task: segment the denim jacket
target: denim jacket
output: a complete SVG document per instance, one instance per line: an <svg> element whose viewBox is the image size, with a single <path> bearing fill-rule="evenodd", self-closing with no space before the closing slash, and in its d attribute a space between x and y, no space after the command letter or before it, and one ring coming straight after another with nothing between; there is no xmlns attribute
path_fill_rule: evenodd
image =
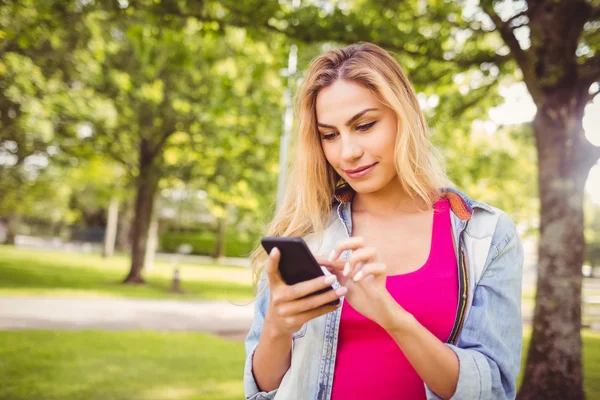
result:
<svg viewBox="0 0 600 400"><path fill-rule="evenodd" d="M512 220L501 210L470 199L455 189L442 189L443 197L450 201L453 238L457 257L459 298L454 327L445 344L456 353L459 361L459 376L456 390L452 398L465 400L514 399L516 395L516 380L520 369L522 336L521 302L523 253L520 239ZM272 399L309 399L328 400L331 396L341 313L341 308L307 322L293 335L291 364L278 389L268 392L259 391L252 370L253 355L258 343L269 299L268 287L257 299L253 323L245 342L247 354L244 373L245 397L249 400ZM327 255L337 242L350 236L352 232L350 201L341 201L334 208L328 225L321 235L311 234L304 238L314 255ZM424 384L428 400L441 399ZM260 281L259 290L266 286L266 281ZM346 252L341 257L348 257L350 252Z"/></svg>

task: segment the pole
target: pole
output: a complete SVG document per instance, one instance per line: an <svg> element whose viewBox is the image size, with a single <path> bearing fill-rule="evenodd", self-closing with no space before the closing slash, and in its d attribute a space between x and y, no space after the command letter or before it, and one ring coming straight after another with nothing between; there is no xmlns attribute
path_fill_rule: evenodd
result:
<svg viewBox="0 0 600 400"><path fill-rule="evenodd" d="M296 72L297 64L297 46L292 44L289 51L288 66L284 73L287 78L287 85L284 94L284 104L285 110L283 116L283 131L280 143L279 171L277 197L277 210L282 206L288 172L288 157L289 145L293 124L293 106L292 95L293 77Z"/></svg>
<svg viewBox="0 0 600 400"><path fill-rule="evenodd" d="M118 220L119 200L117 197L112 197L110 203L108 213L107 225L105 231L103 255L104 258L112 257L114 250L117 231Z"/></svg>

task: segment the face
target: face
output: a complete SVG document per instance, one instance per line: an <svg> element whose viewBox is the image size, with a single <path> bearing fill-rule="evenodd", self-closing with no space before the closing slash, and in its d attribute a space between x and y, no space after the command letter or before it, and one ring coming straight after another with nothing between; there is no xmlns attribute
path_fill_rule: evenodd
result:
<svg viewBox="0 0 600 400"><path fill-rule="evenodd" d="M393 111L381 103L375 94L365 87L350 81L338 80L334 84L323 89L318 93L316 101L316 113L321 143L326 159L339 175L358 193L374 193L384 188L397 179L394 158L394 150L397 133L397 119Z"/></svg>

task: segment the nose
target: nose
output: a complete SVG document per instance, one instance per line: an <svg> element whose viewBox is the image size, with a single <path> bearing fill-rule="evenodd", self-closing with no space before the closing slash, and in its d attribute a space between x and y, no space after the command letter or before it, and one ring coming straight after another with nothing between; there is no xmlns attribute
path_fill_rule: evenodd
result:
<svg viewBox="0 0 600 400"><path fill-rule="evenodd" d="M351 135L345 135L341 134L341 145L342 143L341 156L343 161L348 162L353 161L361 157L363 153L362 147L360 145L357 141L353 139Z"/></svg>

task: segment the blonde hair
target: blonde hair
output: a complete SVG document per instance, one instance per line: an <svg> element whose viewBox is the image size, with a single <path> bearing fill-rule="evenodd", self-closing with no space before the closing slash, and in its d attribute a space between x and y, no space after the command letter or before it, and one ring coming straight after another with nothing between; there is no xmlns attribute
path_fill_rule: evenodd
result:
<svg viewBox="0 0 600 400"><path fill-rule="evenodd" d="M345 183L328 163L324 155L317 126L315 106L319 91L340 79L360 84L377 94L381 102L394 111L398 120L398 133L395 145L395 159L396 167L403 189L413 197L432 207L440 197L439 188L451 185L441 164L439 154L428 139L428 127L410 81L399 65L388 52L371 43L357 43L343 48L328 51L312 61L296 99L296 110L298 122L296 130L296 153L286 188L283 202L267 230L267 236L304 236L310 233L321 233L330 215L335 190ZM253 287L257 289L264 267L266 252L259 246L251 255L253 271Z"/></svg>

